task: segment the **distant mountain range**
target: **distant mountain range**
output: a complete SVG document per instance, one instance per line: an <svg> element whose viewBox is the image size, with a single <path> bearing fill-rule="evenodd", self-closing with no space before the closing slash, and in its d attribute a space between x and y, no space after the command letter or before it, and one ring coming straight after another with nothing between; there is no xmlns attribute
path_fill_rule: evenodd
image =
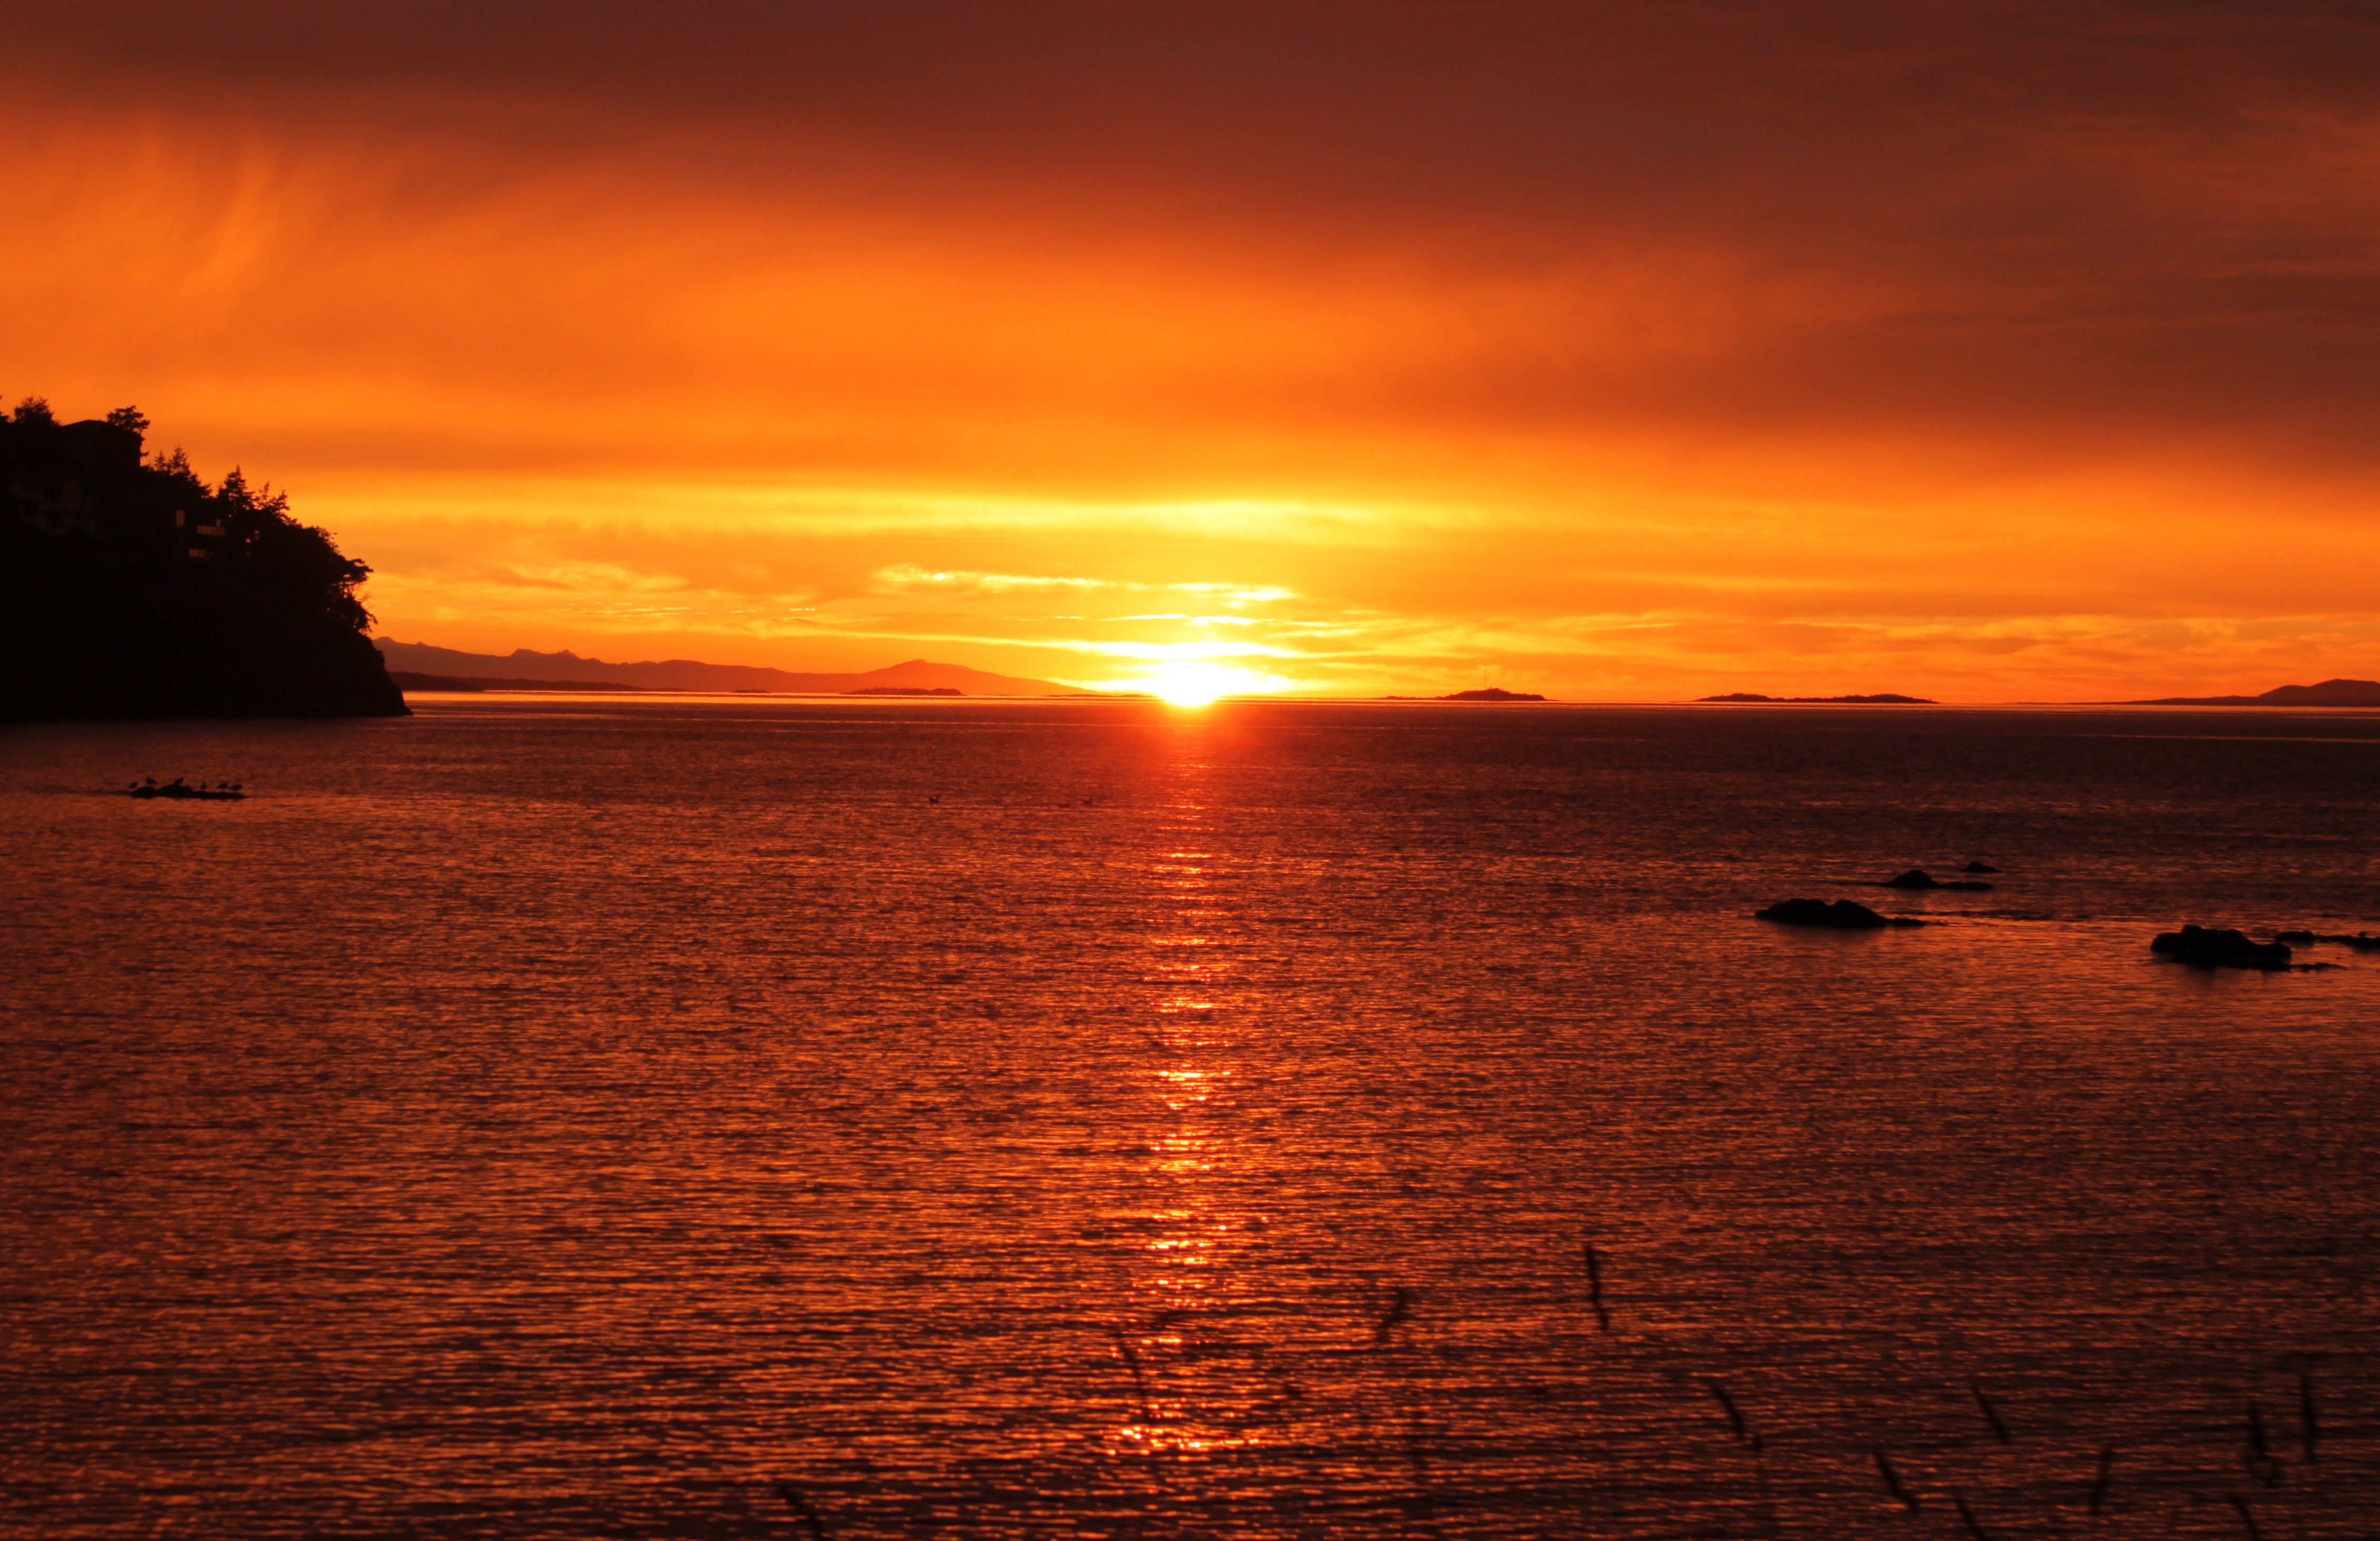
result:
<svg viewBox="0 0 2380 1541"><path fill-rule="evenodd" d="M642 689L719 692L749 691L826 693L953 690L970 696L1039 696L1097 694L1042 680L1004 676L963 666L916 660L865 673L795 673L768 667L709 663L687 660L617 663L580 657L570 651L539 652L524 649L504 656L479 654L378 637L373 641L391 670L418 674L504 682L508 688L534 687L537 684L620 686Z"/></svg>
<svg viewBox="0 0 2380 1541"><path fill-rule="evenodd" d="M2256 696L2227 696L2198 698L2168 698L2116 704L2167 705L2341 707L2380 707L2380 682L2340 678L2308 686L2283 686Z"/></svg>

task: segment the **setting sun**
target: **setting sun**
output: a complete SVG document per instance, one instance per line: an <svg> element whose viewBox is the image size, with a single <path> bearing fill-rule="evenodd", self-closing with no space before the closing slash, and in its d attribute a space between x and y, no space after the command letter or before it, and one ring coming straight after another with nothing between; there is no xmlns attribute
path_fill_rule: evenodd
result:
<svg viewBox="0 0 2380 1541"><path fill-rule="evenodd" d="M1263 693L1280 688L1279 682L1246 670L1199 661L1177 661L1161 665L1146 681L1147 688L1169 703L1179 706L1204 706L1225 695Z"/></svg>

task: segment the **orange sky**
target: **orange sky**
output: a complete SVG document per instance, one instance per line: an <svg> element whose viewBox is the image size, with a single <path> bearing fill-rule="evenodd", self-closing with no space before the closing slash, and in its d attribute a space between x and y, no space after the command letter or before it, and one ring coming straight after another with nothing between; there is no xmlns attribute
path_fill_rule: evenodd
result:
<svg viewBox="0 0 2380 1541"><path fill-rule="evenodd" d="M1900 690L1966 700L2105 698L2380 674L2380 29L2346 9L2285 6L981 3L188 6L101 1L0 21L2 392L45 394L70 417L135 401L211 475L243 463L371 564L382 634L449 646L863 669L917 655L1074 683L1130 683L1188 658L1257 686L1369 693L1502 685L1585 698Z"/></svg>

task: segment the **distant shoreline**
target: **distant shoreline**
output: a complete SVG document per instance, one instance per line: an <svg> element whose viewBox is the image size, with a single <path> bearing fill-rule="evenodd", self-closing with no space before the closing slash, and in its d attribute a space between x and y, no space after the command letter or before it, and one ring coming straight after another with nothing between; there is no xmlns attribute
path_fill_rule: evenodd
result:
<svg viewBox="0 0 2380 1541"><path fill-rule="evenodd" d="M1748 691L1697 698L1694 704L1892 705L1941 705L1937 700L1899 694L1845 695L1828 697L1802 697L1778 698Z"/></svg>
<svg viewBox="0 0 2380 1541"><path fill-rule="evenodd" d="M717 699L837 701L877 704L1037 705L1058 703L1160 702L1162 698L1147 691L1068 690L1041 696L865 692L843 690L758 690L750 688L676 688L564 682L468 680L437 685L398 682L405 695L615 695L651 699ZM1791 706L1797 708L1923 705L1940 712L2030 710L2034 711L2132 710L2157 708L2227 710L2243 708L2305 711L2380 710L2380 703L2365 707L2283 702L2167 700L2146 701L1925 701L1891 703L1778 698L1762 701L1689 699L1564 699L1543 698L1523 704L1598 710L1672 710ZM1218 697L1212 705L1393 706L1416 707L1497 705L1449 697L1283 695Z"/></svg>

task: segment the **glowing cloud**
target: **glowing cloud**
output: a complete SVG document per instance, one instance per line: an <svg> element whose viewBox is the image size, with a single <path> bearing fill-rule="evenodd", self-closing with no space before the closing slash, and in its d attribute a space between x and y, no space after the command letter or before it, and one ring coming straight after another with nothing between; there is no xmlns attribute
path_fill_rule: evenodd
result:
<svg viewBox="0 0 2380 1541"><path fill-rule="evenodd" d="M0 56L11 392L46 394L72 417L137 402L210 473L268 475L378 571L367 596L391 634L481 649L561 647L817 668L869 667L923 651L1013 674L1196 690L1428 691L1495 682L1575 698L1897 690L1970 700L2207 693L2380 670L2374 370L2380 35L2347 9L2095 1L2060 7L1486 4L1445 6L1097 6L1053 0L827 8L721 0L658 30L632 7L206 6L21 6Z"/></svg>

